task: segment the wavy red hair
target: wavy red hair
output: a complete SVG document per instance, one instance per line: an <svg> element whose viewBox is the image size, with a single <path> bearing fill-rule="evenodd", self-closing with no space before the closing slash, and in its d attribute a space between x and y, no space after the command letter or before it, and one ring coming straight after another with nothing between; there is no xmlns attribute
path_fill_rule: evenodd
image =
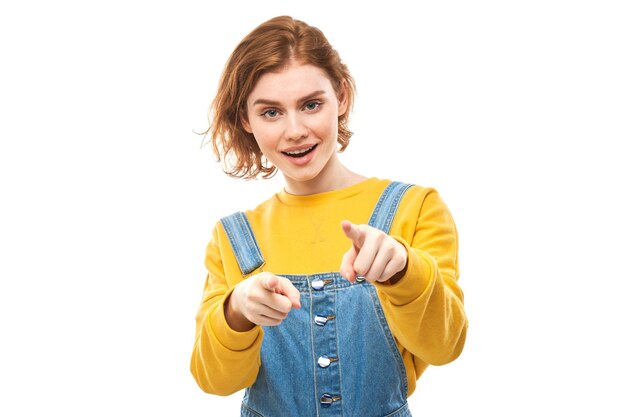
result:
<svg viewBox="0 0 626 417"><path fill-rule="evenodd" d="M294 60L302 64L314 65L324 70L329 78L337 95L344 94L348 104L347 111L338 118L338 136L339 152L345 150L353 133L348 129L349 114L352 109L356 90L354 81L338 54L320 30L301 21L288 16L279 16L264 22L247 35L233 51L226 64L218 85L218 91L211 106L211 127L203 134L210 135L213 150L218 160L222 162L224 172L233 177L252 179L261 174L265 179L276 174L276 167L268 165L261 152L253 135L245 131L241 119L246 117L246 100L263 73L279 71Z"/></svg>

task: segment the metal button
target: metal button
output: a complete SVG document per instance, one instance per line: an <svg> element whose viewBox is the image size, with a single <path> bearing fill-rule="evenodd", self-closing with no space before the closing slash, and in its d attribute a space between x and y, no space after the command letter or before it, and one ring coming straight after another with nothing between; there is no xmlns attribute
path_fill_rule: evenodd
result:
<svg viewBox="0 0 626 417"><path fill-rule="evenodd" d="M321 368L325 368L329 366L331 362L331 361L328 357L324 356L320 356L318 359L318 364Z"/></svg>
<svg viewBox="0 0 626 417"><path fill-rule="evenodd" d="M314 319L316 325L317 324L319 326L323 326L327 323L328 319L329 318L317 315L316 315Z"/></svg>
<svg viewBox="0 0 626 417"><path fill-rule="evenodd" d="M330 407L333 402L342 400L340 396L334 396L328 393L324 393L320 398L320 402L323 407Z"/></svg>
<svg viewBox="0 0 626 417"><path fill-rule="evenodd" d="M331 394L325 393L320 398L320 403L325 407L330 407L333 401L333 398Z"/></svg>
<svg viewBox="0 0 626 417"><path fill-rule="evenodd" d="M329 358L326 356L320 356L318 359L318 364L321 368L325 368L329 366L332 362L334 362L338 361L338 358Z"/></svg>
<svg viewBox="0 0 626 417"><path fill-rule="evenodd" d="M319 325L317 326L322 326L326 325L328 321L336 318L336 316L332 315L326 316L326 317L318 315L316 315L314 319L315 324Z"/></svg>
<svg viewBox="0 0 626 417"><path fill-rule="evenodd" d="M314 279L311 284L312 288L316 290L320 290L324 288L325 282L321 279Z"/></svg>
<svg viewBox="0 0 626 417"><path fill-rule="evenodd" d="M365 281L366 280L365 276L357 275L356 278L356 282L361 283Z"/></svg>

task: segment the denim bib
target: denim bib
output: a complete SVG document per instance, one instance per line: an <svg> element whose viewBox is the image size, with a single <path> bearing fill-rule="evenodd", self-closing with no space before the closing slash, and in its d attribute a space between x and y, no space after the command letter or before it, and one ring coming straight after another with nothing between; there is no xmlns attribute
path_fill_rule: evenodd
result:
<svg viewBox="0 0 626 417"><path fill-rule="evenodd" d="M245 390L241 411L241 417L322 416L363 417L412 417L407 402L407 379L404 364L385 317L374 286L366 281L351 284L336 271L307 275L285 275L300 292L301 308L292 310L279 326L263 326L264 336L261 349L261 364L255 383ZM246 215L240 212L221 219L243 275L249 274L265 263ZM402 197L410 185L393 181L384 189L367 224L388 233Z"/></svg>

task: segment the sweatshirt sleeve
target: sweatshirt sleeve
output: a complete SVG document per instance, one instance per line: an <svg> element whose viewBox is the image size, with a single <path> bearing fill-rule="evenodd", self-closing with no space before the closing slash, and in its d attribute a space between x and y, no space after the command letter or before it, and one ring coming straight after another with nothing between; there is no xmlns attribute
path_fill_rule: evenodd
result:
<svg viewBox="0 0 626 417"><path fill-rule="evenodd" d="M208 272L204 287L202 301L196 317L196 333L191 362L191 372L201 389L208 393L219 395L229 395L251 385L256 379L260 364L260 351L263 335L261 327L257 326L247 332L238 332L230 328L226 321L224 313L224 304L230 295L235 284L232 280L230 286L225 270L220 241L219 226L216 226L207 249L205 262ZM240 281L241 275L236 273Z"/></svg>
<svg viewBox="0 0 626 417"><path fill-rule="evenodd" d="M417 358L416 367L420 362L433 365L441 365L452 361L458 357L463 349L468 325L463 303L463 293L457 282L459 273L458 266L458 248L456 227L449 210L436 191L430 189L409 198L408 207L398 212L398 227L393 228L390 235L406 247L408 255L406 274L392 285L377 284L381 301L392 332L401 346ZM421 370L415 369L419 375Z"/></svg>

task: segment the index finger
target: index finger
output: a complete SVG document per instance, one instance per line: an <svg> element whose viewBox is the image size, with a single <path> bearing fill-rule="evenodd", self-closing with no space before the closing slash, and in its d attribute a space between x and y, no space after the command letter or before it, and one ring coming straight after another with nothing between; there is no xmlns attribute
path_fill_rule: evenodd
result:
<svg viewBox="0 0 626 417"><path fill-rule="evenodd" d="M359 226L352 223L346 220L341 222L342 229L344 233L353 243L358 249L363 245L365 238L365 232L360 229Z"/></svg>

